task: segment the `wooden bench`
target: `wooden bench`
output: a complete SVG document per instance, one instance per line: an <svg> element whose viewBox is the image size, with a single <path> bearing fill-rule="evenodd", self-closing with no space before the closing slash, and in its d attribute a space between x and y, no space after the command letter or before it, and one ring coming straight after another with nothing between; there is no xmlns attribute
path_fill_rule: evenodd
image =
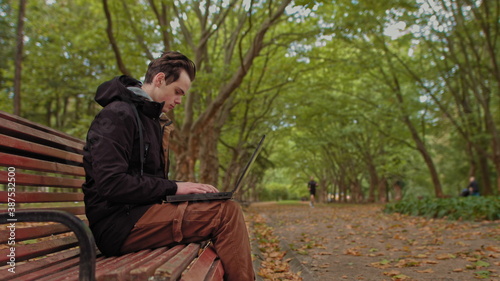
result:
<svg viewBox="0 0 500 281"><path fill-rule="evenodd" d="M86 218L81 187L85 176L82 161L83 141L53 129L7 113L0 111L0 167L0 183L3 187L0 191L0 273L0 280L184 280L221 280L224 272L220 261L208 242L145 250L117 257L104 257L97 249Z"/></svg>

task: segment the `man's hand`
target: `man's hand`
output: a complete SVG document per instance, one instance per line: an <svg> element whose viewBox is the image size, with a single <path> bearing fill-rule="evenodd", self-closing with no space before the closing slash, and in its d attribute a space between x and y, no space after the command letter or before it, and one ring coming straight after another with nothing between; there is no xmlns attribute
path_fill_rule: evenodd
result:
<svg viewBox="0 0 500 281"><path fill-rule="evenodd" d="M177 182L177 190L176 195L190 194L207 193L212 193L219 192L216 188L211 185L207 184L203 184L190 182Z"/></svg>

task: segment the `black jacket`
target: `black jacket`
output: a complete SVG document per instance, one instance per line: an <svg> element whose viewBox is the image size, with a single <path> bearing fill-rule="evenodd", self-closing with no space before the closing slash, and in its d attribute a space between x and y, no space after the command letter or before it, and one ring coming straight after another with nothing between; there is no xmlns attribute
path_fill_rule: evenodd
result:
<svg viewBox="0 0 500 281"><path fill-rule="evenodd" d="M161 145L161 139L162 135L158 118L163 104L147 100L132 93L127 87L133 86L140 87L140 82L127 76L121 76L104 83L98 87L95 99L103 108L93 121L88 132L83 161L86 174L86 180L83 186L86 214L97 245L103 254L110 256L120 254L120 248L136 222L147 210L153 204L160 203L165 196L175 194L177 190L176 182L164 178L164 162ZM142 125L143 149L140 148L139 124L137 118L139 116ZM143 165L143 175L141 175L141 166L140 151L144 152ZM137 109L136 113L133 107Z"/></svg>

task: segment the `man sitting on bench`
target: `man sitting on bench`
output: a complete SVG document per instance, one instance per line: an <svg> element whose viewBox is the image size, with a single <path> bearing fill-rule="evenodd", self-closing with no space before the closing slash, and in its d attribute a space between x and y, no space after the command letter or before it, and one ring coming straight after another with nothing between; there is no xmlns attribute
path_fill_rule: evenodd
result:
<svg viewBox="0 0 500 281"><path fill-rule="evenodd" d="M162 203L167 195L218 192L212 185L189 182L176 182L167 178L168 168L168 138L172 125L164 114L182 102L182 97L187 94L196 73L195 64L189 59L179 52L166 52L159 58L150 63L146 74L144 84L128 76L120 76L102 84L98 87L95 99L103 108L93 121L89 129L84 150L84 166L86 174L86 181L83 186L85 197L86 213L97 244L102 253L109 256L119 255L144 249L201 241L211 239L224 268L224 280L254 280L249 238L240 206L232 200L221 200L202 202Z"/></svg>

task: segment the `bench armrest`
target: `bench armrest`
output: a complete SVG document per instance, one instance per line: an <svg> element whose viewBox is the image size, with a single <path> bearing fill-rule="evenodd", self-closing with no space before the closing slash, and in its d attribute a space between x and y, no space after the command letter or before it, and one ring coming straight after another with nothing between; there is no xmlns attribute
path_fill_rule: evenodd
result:
<svg viewBox="0 0 500 281"><path fill-rule="evenodd" d="M64 224L74 232L78 240L80 249L79 280L91 281L95 281L95 263L96 257L95 240L88 226L77 217L65 211L51 210L44 210L22 211L20 210L15 212L15 217L10 217L8 213L0 213L0 223L3 224L19 222L58 222Z"/></svg>

